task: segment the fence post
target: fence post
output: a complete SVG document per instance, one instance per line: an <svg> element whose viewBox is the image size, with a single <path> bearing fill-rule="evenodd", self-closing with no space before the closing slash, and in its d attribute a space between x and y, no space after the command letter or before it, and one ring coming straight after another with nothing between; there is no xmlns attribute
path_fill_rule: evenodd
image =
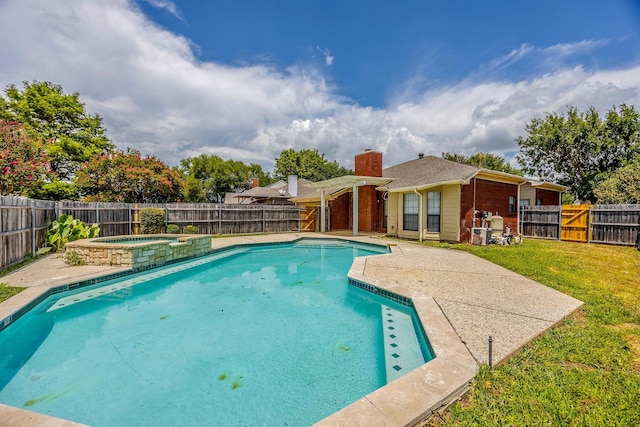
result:
<svg viewBox="0 0 640 427"><path fill-rule="evenodd" d="M132 208L130 202L128 205L128 218L129 222L128 227L128 234L131 235L132 235Z"/></svg>
<svg viewBox="0 0 640 427"><path fill-rule="evenodd" d="M519 206L518 210L519 208L518 224L517 231L516 229L517 234L523 234L523 229L524 219L523 220L524 213L524 206Z"/></svg>
<svg viewBox="0 0 640 427"><path fill-rule="evenodd" d="M558 215L558 241L561 241L562 239L562 218L563 206L561 205L559 206Z"/></svg>
<svg viewBox="0 0 640 427"><path fill-rule="evenodd" d="M166 226L168 225L169 217L169 210L168 206L165 205L165 209L164 207L165 213L165 232L166 230Z"/></svg>
<svg viewBox="0 0 640 427"><path fill-rule="evenodd" d="M589 212L587 218L587 244L591 243L592 227L593 227L592 223L593 223L592 219L593 211L593 205L589 205Z"/></svg>
<svg viewBox="0 0 640 427"><path fill-rule="evenodd" d="M36 209L35 204L35 200L30 200L31 214L31 224L32 246L32 256L35 256L36 250L36 225L35 223L36 219L36 215L35 213Z"/></svg>
<svg viewBox="0 0 640 427"><path fill-rule="evenodd" d="M222 224L221 213L221 209L220 204L217 204L218 212L218 234L222 235Z"/></svg>
<svg viewBox="0 0 640 427"><path fill-rule="evenodd" d="M96 224L100 225L99 216L99 210L100 202L97 202L96 205Z"/></svg>
<svg viewBox="0 0 640 427"><path fill-rule="evenodd" d="M56 201L54 205L54 220L58 220L59 218L59 201Z"/></svg>
<svg viewBox="0 0 640 427"><path fill-rule="evenodd" d="M301 208L299 207L297 207L298 217L298 231L301 232Z"/></svg>
<svg viewBox="0 0 640 427"><path fill-rule="evenodd" d="M134 235L138 235L139 233L139 212L138 205L136 202L133 207L134 209L134 214L133 212L134 218L133 217L134 228Z"/></svg>
<svg viewBox="0 0 640 427"><path fill-rule="evenodd" d="M265 211L265 207L263 204L262 209L262 232L265 233L266 233L266 224Z"/></svg>

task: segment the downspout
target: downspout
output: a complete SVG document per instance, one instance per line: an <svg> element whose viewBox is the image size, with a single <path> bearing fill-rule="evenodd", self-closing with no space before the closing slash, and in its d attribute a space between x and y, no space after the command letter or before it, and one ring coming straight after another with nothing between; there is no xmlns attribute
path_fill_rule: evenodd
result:
<svg viewBox="0 0 640 427"><path fill-rule="evenodd" d="M422 223L423 213L423 195L417 191L418 190L414 188L414 193L418 195L419 199L419 205L418 220L419 242L423 242L423 227Z"/></svg>
<svg viewBox="0 0 640 427"><path fill-rule="evenodd" d="M473 179L473 212L472 227L476 227L476 185L477 179L475 176Z"/></svg>
<svg viewBox="0 0 640 427"><path fill-rule="evenodd" d="M517 206L516 205L517 213L517 235L519 236L521 233L520 228L521 230L520 218L521 220L521 210L520 206L521 190L521 186L525 183L519 183L517 187L517 202L516 200Z"/></svg>

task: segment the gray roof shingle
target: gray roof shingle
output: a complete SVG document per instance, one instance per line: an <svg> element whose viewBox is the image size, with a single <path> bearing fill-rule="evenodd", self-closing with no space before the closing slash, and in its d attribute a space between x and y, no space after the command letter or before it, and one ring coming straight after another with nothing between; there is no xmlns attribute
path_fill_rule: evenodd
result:
<svg viewBox="0 0 640 427"><path fill-rule="evenodd" d="M382 172L382 177L394 178L394 180L384 186L390 190L409 187L413 187L427 185L456 180L466 180L474 176L480 169L480 168L447 160L439 157L431 156L427 156L416 159L384 169Z"/></svg>

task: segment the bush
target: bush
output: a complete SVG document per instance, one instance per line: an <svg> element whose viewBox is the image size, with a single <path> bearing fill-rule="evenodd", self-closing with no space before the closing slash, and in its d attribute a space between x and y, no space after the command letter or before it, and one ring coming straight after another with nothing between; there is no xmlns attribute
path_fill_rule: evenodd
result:
<svg viewBox="0 0 640 427"><path fill-rule="evenodd" d="M142 208L139 214L140 226L140 230L141 234L155 234L162 233L164 229L165 223L165 210L158 208Z"/></svg>
<svg viewBox="0 0 640 427"><path fill-rule="evenodd" d="M190 226L185 226L183 230L183 233L190 234L199 234L199 231L197 227L192 225L188 225Z"/></svg>
<svg viewBox="0 0 640 427"><path fill-rule="evenodd" d="M70 215L62 214L58 220L52 222L47 229L47 242L52 246L55 251L59 251L63 249L66 243L81 239L98 237L100 229L96 223L91 226L87 226L84 222L75 219Z"/></svg>
<svg viewBox="0 0 640 427"><path fill-rule="evenodd" d="M63 260L66 264L73 266L78 266L85 265L85 262L83 258L79 255L77 251L70 251L65 253Z"/></svg>
<svg viewBox="0 0 640 427"><path fill-rule="evenodd" d="M178 225L174 224L168 224L166 228L166 232L169 234L179 234L180 232L180 228Z"/></svg>

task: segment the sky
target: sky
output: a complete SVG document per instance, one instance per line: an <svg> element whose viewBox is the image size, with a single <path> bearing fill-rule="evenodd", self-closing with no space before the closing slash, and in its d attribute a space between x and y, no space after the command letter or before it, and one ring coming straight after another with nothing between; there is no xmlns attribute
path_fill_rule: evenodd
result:
<svg viewBox="0 0 640 427"><path fill-rule="evenodd" d="M511 162L519 149L515 138L526 135L525 124L548 113L565 113L569 104L583 111L593 106L603 114L623 103L640 108L640 0L465 0L320 0L0 0L0 88L11 84L21 87L24 81L48 81L61 85L66 93L78 93L88 112L101 115L110 140L120 149L133 148L175 167L184 158L206 154L260 165L269 172L283 149L317 149L327 159L352 169L354 156L368 148L382 152L385 168L417 157L418 153L440 156L444 152L468 154L483 152L501 155Z"/></svg>

